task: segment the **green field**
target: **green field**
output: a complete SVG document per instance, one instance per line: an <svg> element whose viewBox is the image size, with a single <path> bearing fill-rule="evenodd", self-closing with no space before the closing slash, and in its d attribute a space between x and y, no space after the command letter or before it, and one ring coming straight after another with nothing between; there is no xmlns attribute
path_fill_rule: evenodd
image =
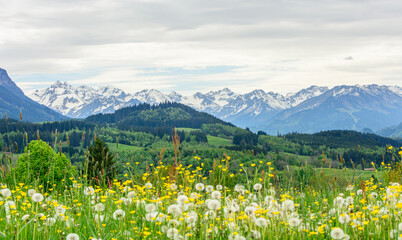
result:
<svg viewBox="0 0 402 240"><path fill-rule="evenodd" d="M208 144L209 144L216 147L232 145L232 140L219 137L211 136L212 135L207 135ZM176 128L177 131L183 131L187 133L188 132L199 130L201 129L187 128Z"/></svg>
<svg viewBox="0 0 402 240"><path fill-rule="evenodd" d="M209 135L207 135L208 143L212 145L217 147L221 146L225 146L232 145L232 140L222 138Z"/></svg>
<svg viewBox="0 0 402 240"><path fill-rule="evenodd" d="M373 174L377 179L381 180L383 175L384 174L379 171L378 172L372 171L355 170L346 168L342 169L337 169L324 168L320 169L315 169L318 171L324 173L324 175L329 176L335 176L333 177L340 176L349 177L357 179L369 180L372 176Z"/></svg>
<svg viewBox="0 0 402 240"><path fill-rule="evenodd" d="M200 130L202 129L188 128L176 128L177 131L183 131L187 133L188 132L199 130Z"/></svg>
<svg viewBox="0 0 402 240"><path fill-rule="evenodd" d="M135 151L140 150L143 148L136 146L132 146L118 143L118 149L116 143L112 143L108 142L106 144L108 145L111 150L112 151L116 152L131 151Z"/></svg>

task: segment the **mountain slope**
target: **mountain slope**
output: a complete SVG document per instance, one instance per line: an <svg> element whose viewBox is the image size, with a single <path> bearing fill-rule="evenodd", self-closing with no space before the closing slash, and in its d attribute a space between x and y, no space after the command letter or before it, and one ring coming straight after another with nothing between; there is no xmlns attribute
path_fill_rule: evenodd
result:
<svg viewBox="0 0 402 240"><path fill-rule="evenodd" d="M376 134L377 134L381 136L395 138L402 138L402 121L400 124L384 128L377 131Z"/></svg>
<svg viewBox="0 0 402 240"><path fill-rule="evenodd" d="M184 104L197 110L209 113L224 120L231 121L240 126L247 126L249 119L256 119L257 115L262 121L266 121L266 116L271 116L281 110L294 106L307 99L318 95L327 90L327 87L321 87L313 86L294 94L290 94L286 97L276 93L270 92L267 93L262 90L255 90L246 94L237 94L226 88L216 91L211 91L205 94L198 92L189 96L184 96L178 93L174 92L166 94L154 89L148 89L132 94L128 94L119 89L108 86L96 89L86 86L82 86L75 88L66 83L56 82L47 89L37 90L31 93L30 97L34 100L68 116L82 118L99 113L110 113L120 108L141 103L156 104L166 102L176 102Z"/></svg>
<svg viewBox="0 0 402 240"><path fill-rule="evenodd" d="M36 102L25 96L21 89L17 87L15 83L11 80L6 71L6 70L0 68L0 113L7 114L9 118L20 119L20 111L24 121L38 122L47 121L51 121L64 119L67 118L49 108Z"/></svg>
<svg viewBox="0 0 402 240"><path fill-rule="evenodd" d="M387 86L370 85L364 86L355 85L357 86L338 86L318 96L309 99L294 107L281 112L272 119L265 129L267 131L271 133L278 131L284 133L296 131L310 133L326 130L337 129L344 129L359 130L365 128L369 128L377 130L387 126L399 123L402 118L402 95Z"/></svg>
<svg viewBox="0 0 402 240"><path fill-rule="evenodd" d="M111 113L118 109L142 103L147 103L152 105L164 102L177 102L191 107L199 111L205 112L243 128L248 127L254 131L263 130L273 134L278 132L285 133L294 131L303 132L315 132L323 130L342 129L360 130L366 128L377 130L387 126L398 124L401 118L401 104L402 88L396 86L360 85L352 86L337 86L331 89L325 87L313 86L285 96L274 92L266 92L260 89L244 94L238 94L226 88L220 90L203 93L198 92L189 96L184 96L176 92L165 94L155 89L145 90L132 94L126 93L119 89L110 86L96 89L85 86L75 88L65 83L57 82L47 89L36 91L30 96L35 100L69 116L84 118L93 114L102 113Z"/></svg>

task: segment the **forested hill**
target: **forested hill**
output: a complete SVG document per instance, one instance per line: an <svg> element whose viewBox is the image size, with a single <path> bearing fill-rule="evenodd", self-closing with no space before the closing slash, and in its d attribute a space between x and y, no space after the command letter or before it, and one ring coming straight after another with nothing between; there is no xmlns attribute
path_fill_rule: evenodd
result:
<svg viewBox="0 0 402 240"><path fill-rule="evenodd" d="M294 142L305 145L308 145L314 148L324 145L331 148L354 148L359 146L363 147L367 147L384 146L388 145L397 146L401 144L394 139L382 137L374 134L357 132L358 131L344 130L333 130L331 131L324 131L312 134L308 134L292 133L283 136L287 139Z"/></svg>
<svg viewBox="0 0 402 240"><path fill-rule="evenodd" d="M207 113L197 111L192 108L182 104L166 102L156 105L151 105L146 103L120 109L111 114L99 114L91 116L85 119L87 122L102 123L114 123L122 129L128 129L134 127L176 127L199 128L204 124L213 124L217 123L225 125L234 126Z"/></svg>

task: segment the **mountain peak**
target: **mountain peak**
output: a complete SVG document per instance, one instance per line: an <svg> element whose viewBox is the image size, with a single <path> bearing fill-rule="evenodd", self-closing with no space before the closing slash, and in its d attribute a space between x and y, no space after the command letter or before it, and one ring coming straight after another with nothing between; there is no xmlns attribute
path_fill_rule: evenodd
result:
<svg viewBox="0 0 402 240"><path fill-rule="evenodd" d="M6 112L11 118L18 119L20 116L21 111L24 116L24 120L33 121L50 121L57 120L65 118L64 117L50 109L44 106L39 104L31 99L25 96L23 92L11 79L8 75L6 70L0 68L0 103L2 103L2 106L0 106L2 112Z"/></svg>
<svg viewBox="0 0 402 240"><path fill-rule="evenodd" d="M7 71L4 69L0 68L0 85L4 85L8 84L7 85L11 83L9 82L13 82L12 81L8 75Z"/></svg>
<svg viewBox="0 0 402 240"><path fill-rule="evenodd" d="M57 81L51 85L51 88L64 88L71 87L71 85L70 85L66 82L64 82L64 83L58 80L59 81Z"/></svg>
<svg viewBox="0 0 402 240"><path fill-rule="evenodd" d="M8 89L8 91L10 91L14 93L14 94L21 95L25 95L21 89L12 81L7 72L5 69L0 68L0 86L2 86Z"/></svg>

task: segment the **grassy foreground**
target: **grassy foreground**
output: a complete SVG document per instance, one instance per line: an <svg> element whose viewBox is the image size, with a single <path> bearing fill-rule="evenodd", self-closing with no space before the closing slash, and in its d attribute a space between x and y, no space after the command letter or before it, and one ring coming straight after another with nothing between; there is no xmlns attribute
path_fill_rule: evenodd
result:
<svg viewBox="0 0 402 240"><path fill-rule="evenodd" d="M231 161L229 157L217 163L209 174L204 172L202 163L194 170L189 166L176 165L167 166L160 162L158 166L149 166L148 172L139 176L128 174L123 182L115 180L107 187L91 186L87 184L86 176L73 180L73 186L66 186L64 182L54 183L54 187L45 192L42 186L27 186L21 183L12 188L2 183L0 205L0 239L159 239L313 239L402 239L402 187L397 183L392 183L387 187L369 180L355 186L351 185L344 189L332 191L306 188L301 191L294 189L278 189L273 180L275 178L271 162L262 162L248 166L241 166L243 174L242 179L235 179L227 170ZM135 172L135 167L127 163L128 172ZM260 171L261 167L269 165L269 172Z"/></svg>

